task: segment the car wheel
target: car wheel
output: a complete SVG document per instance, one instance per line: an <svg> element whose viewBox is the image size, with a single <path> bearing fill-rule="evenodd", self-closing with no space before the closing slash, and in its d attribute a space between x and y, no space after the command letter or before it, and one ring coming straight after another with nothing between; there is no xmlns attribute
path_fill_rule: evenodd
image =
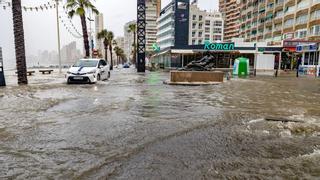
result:
<svg viewBox="0 0 320 180"><path fill-rule="evenodd" d="M101 79L100 73L99 75L98 73L97 80L98 81L102 80Z"/></svg>

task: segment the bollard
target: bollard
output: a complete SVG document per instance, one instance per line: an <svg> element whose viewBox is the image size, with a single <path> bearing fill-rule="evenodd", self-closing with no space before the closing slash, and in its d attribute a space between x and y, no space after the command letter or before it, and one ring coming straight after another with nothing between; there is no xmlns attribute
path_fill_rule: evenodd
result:
<svg viewBox="0 0 320 180"><path fill-rule="evenodd" d="M4 76L3 61L2 53L2 49L0 46L0 86L6 86L5 77Z"/></svg>

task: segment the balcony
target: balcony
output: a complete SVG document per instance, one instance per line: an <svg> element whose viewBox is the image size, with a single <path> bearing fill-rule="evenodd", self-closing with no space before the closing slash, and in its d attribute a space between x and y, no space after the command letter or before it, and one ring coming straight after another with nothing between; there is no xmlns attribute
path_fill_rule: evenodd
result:
<svg viewBox="0 0 320 180"><path fill-rule="evenodd" d="M308 8L308 4L307 1L304 1L300 3L297 5L297 10L301 10L307 8Z"/></svg>
<svg viewBox="0 0 320 180"><path fill-rule="evenodd" d="M293 23L289 23L291 24L284 24L284 29L289 28L291 28L293 25Z"/></svg>
<svg viewBox="0 0 320 180"><path fill-rule="evenodd" d="M318 14L311 14L311 18L312 22L314 20L319 20L320 18L320 13L316 13Z"/></svg>

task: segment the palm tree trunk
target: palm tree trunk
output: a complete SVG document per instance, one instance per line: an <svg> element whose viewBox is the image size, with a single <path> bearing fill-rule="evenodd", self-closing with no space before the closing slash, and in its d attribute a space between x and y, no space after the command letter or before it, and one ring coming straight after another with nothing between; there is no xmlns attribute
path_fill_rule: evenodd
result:
<svg viewBox="0 0 320 180"><path fill-rule="evenodd" d="M27 75L26 59L25 54L25 46L24 37L23 20L22 15L21 0L12 0L13 25L14 33L15 47L16 63L18 78L18 84L28 84Z"/></svg>
<svg viewBox="0 0 320 180"><path fill-rule="evenodd" d="M105 56L105 60L108 61L108 46L107 41L108 40L104 39L104 44Z"/></svg>
<svg viewBox="0 0 320 180"><path fill-rule="evenodd" d="M81 15L80 17L81 19L82 29L83 35L84 45L85 51L85 55L86 57L90 57L89 43L88 36L87 28L86 19L85 15Z"/></svg>
<svg viewBox="0 0 320 180"><path fill-rule="evenodd" d="M111 44L109 45L110 57L111 62L110 69L111 70L113 70L113 63L112 50L112 45Z"/></svg>
<svg viewBox="0 0 320 180"><path fill-rule="evenodd" d="M133 35L134 33L134 45L133 49L134 47L133 54L134 52L133 57L133 64L137 65L136 64L136 51L137 53L136 49L137 51L136 44L136 32L135 29Z"/></svg>

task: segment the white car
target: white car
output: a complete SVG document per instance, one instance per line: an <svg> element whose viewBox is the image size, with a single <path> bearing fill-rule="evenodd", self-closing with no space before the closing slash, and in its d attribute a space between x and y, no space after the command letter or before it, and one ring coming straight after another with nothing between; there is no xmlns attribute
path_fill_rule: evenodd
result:
<svg viewBox="0 0 320 180"><path fill-rule="evenodd" d="M109 78L110 78L110 67L108 63L105 60L101 59L80 59L67 71L66 78L68 84L73 83L81 82L88 83L95 83L100 80L105 80Z"/></svg>

